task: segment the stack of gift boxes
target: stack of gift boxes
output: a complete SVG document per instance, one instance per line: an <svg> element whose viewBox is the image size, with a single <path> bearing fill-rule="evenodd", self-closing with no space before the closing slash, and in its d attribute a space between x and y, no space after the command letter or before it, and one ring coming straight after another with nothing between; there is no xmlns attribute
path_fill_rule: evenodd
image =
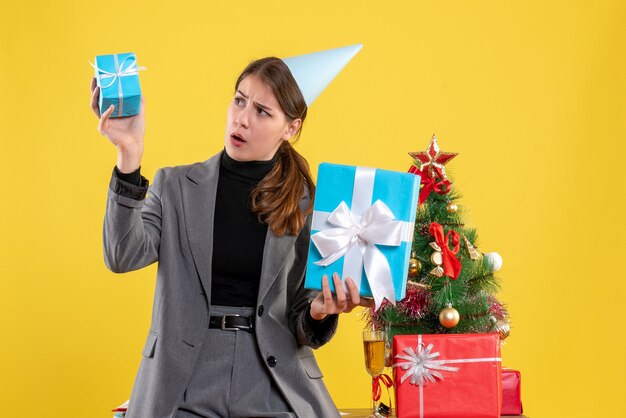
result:
<svg viewBox="0 0 626 418"><path fill-rule="evenodd" d="M492 418L504 415L519 415L523 414L520 386L520 371L501 368L500 339L496 333L488 334L441 334L419 335L396 335L393 340L394 366L394 381L397 405L397 418L461 417L474 418Z"/></svg>
<svg viewBox="0 0 626 418"><path fill-rule="evenodd" d="M322 276L338 272L343 278L352 277L359 286L361 296L373 297L377 308L386 299L397 302L404 297L420 186L420 176L408 173L324 163L319 167L305 288L320 289ZM522 415L519 371L501 368L500 339L496 333L476 334L395 335L393 339L394 379L397 406L396 413L398 418L426 418L449 417L493 418L503 415Z"/></svg>

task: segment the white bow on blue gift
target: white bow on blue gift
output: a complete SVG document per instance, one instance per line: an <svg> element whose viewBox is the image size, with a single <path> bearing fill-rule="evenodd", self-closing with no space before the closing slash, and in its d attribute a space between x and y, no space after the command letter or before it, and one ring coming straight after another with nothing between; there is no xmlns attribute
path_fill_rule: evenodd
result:
<svg viewBox="0 0 626 418"><path fill-rule="evenodd" d="M100 83L103 83L105 79L110 79L109 84L99 86L103 90L115 85L113 84L118 80L117 87L118 104L117 109L118 111L117 116L123 116L124 94L122 86L121 77L137 76L139 70L146 70L146 67L141 66L137 66L135 55L129 55L124 58L120 64L118 54L114 54L112 55L114 62L115 68L114 72L107 71L90 62L90 64L95 70ZM125 68L125 63L130 60L128 65Z"/></svg>
<svg viewBox="0 0 626 418"><path fill-rule="evenodd" d="M318 232L312 235L312 241L323 258L315 263L316 265L327 266L335 262L349 252L355 245L359 248L364 267L377 309L386 298L395 305L395 294L389 262L376 245L398 246L402 243L403 231L403 222L395 220L393 213L384 202L378 200L360 216L354 215L343 200L339 205L328 217L327 222L336 227Z"/></svg>
<svg viewBox="0 0 626 418"><path fill-rule="evenodd" d="M147 68L143 66L137 66L137 64L134 56L127 56L120 64L118 58L118 54L113 54L114 62L116 68L114 72L107 71L101 68L99 68L94 64L90 62L91 66L101 75L99 77L101 81L111 78L108 84L101 86L101 89L105 89L111 86L121 77L125 77L137 75L139 70L146 70ZM131 60L130 64L124 68L124 66L129 59Z"/></svg>

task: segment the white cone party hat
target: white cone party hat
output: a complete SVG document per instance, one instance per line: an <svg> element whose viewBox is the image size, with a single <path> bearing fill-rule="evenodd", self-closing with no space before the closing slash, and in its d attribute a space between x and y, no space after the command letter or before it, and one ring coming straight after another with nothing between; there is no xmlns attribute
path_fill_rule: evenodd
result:
<svg viewBox="0 0 626 418"><path fill-rule="evenodd" d="M354 45L333 49L292 57L281 59L286 63L295 79L304 97L307 106L310 106L313 102L353 57L359 52L363 45L361 44Z"/></svg>

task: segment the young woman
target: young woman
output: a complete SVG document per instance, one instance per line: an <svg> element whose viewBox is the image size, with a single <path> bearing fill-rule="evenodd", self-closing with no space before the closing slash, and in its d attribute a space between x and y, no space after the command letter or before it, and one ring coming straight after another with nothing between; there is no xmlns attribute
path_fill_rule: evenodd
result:
<svg viewBox="0 0 626 418"><path fill-rule="evenodd" d="M239 77L228 109L223 151L202 163L158 169L152 185L139 173L145 130L143 97L139 116L111 119L113 105L101 115L98 109L99 90L92 79L91 107L99 119L98 131L117 147L119 157L110 182L104 225L104 255L107 268L118 273L132 271L159 261L151 325L129 403L127 418L250 417L336 417L340 416L328 393L311 349L327 343L336 331L339 312L350 312L356 305L369 306L372 301L361 298L352 279L345 279L349 292L344 292L339 275L333 275L336 294L332 294L325 276L321 293L302 288L306 265L314 188L307 162L288 142L299 136L307 111L305 99L289 68L281 59L270 57L251 62Z"/></svg>

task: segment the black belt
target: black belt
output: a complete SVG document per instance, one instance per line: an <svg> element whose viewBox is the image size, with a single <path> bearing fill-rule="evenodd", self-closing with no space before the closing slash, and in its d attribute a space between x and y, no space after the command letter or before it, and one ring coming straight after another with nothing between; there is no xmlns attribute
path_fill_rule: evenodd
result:
<svg viewBox="0 0 626 418"><path fill-rule="evenodd" d="M209 324L209 328L214 328L231 331L246 330L244 331L252 332L253 328L253 317L249 316L243 316L235 314L228 314L230 315L216 316L210 316Z"/></svg>

